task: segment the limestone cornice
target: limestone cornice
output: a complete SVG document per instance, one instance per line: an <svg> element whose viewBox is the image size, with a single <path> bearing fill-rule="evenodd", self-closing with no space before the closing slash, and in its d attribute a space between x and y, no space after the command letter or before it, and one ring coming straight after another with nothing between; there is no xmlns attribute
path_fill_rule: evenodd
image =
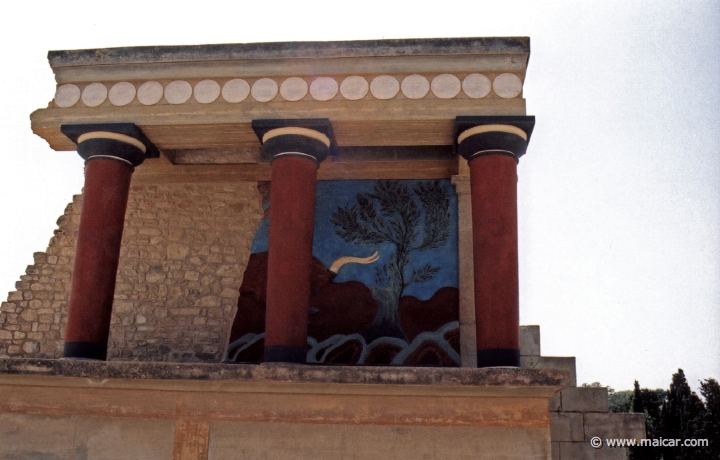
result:
<svg viewBox="0 0 720 460"><path fill-rule="evenodd" d="M330 118L338 146L453 145L453 120L460 115L525 115L525 105L522 89L529 53L529 39L521 37L352 41L348 42L309 42L126 48L50 52L48 57L58 83L56 95L47 108L36 111L31 117L33 131L48 141L54 150L73 150L74 146L58 129L63 124L108 123L131 122L137 125L159 149L259 148L259 143L250 126L252 119L271 118Z"/></svg>

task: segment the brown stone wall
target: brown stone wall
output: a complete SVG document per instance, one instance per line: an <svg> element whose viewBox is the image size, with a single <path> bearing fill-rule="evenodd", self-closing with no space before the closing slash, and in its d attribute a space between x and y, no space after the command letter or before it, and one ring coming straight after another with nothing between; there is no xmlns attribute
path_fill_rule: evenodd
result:
<svg viewBox="0 0 720 460"><path fill-rule="evenodd" d="M222 184L170 185L138 185L131 188L119 265L108 355L109 359L172 361L219 361L223 355L252 238L262 216L261 202L255 183L228 183ZM57 358L61 356L80 211L82 199L78 194L58 221L58 226L46 252L34 254L35 264L30 266L0 308L0 356Z"/></svg>

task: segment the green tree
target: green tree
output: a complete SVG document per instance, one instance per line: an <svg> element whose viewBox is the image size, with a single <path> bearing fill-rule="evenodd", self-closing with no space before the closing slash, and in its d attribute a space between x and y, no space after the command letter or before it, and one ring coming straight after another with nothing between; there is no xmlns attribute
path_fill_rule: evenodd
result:
<svg viewBox="0 0 720 460"><path fill-rule="evenodd" d="M631 407L633 413L643 413L645 417L646 433L646 437L652 439L660 437L660 415L661 409L666 397L666 391L659 389L654 390L643 388L641 389L637 379L634 383L634 389L632 393ZM662 453L659 447L637 447L629 449L629 458L632 460L658 460L662 458Z"/></svg>
<svg viewBox="0 0 720 460"><path fill-rule="evenodd" d="M697 438L700 431L705 410L704 404L695 392L691 390L682 369L678 369L677 373L673 374L671 385L661 411L661 437L668 439L680 439ZM701 448L671 447L662 447L663 460L686 460L697 459L704 454L705 449Z"/></svg>
<svg viewBox="0 0 720 460"><path fill-rule="evenodd" d="M614 412L624 413L631 412L631 408L633 395L633 392L629 390L625 390L623 391L614 391L608 395L609 411Z"/></svg>
<svg viewBox="0 0 720 460"><path fill-rule="evenodd" d="M709 440L709 446L701 452L702 457L697 458L710 459L720 459L720 386L715 379L708 379L700 383L700 392L705 401L705 412L702 417L698 432L696 438Z"/></svg>
<svg viewBox="0 0 720 460"><path fill-rule="evenodd" d="M416 252L441 247L448 239L450 230L449 193L439 181L420 182L412 189L398 181L386 180L377 182L371 193L359 193L356 198L356 204L339 207L330 220L336 227L336 234L345 241L357 244L376 245L391 242L394 250L387 265L376 270L372 296L378 301L378 312L372 323L363 334L368 341L383 336L406 338L401 326L399 316L399 301L408 286L430 280L441 268L428 263L418 267L412 268L411 257Z"/></svg>

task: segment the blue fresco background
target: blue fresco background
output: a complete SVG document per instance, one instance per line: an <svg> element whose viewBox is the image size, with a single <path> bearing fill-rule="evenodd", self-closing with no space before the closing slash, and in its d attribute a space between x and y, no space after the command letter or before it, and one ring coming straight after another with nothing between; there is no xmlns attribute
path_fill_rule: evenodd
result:
<svg viewBox="0 0 720 460"><path fill-rule="evenodd" d="M330 220L334 212L341 206L356 204L357 193L370 193L377 181L371 180L341 181L318 181L317 188L313 253L327 268L339 257L346 256L367 257L379 250L379 260L369 265L351 264L343 266L334 280L338 283L352 280L359 281L370 287L374 284L375 268L388 263L390 255L394 252L393 243L374 245L346 243L335 232L335 226ZM441 287L458 287L457 198L454 188L449 180L439 180L450 196L450 235L444 245L439 248L412 252L407 274L427 263L441 268L433 278L424 282L412 284L406 288L404 295L412 295L421 300L427 300ZM253 241L251 253L267 252L269 222L267 216L262 221ZM400 182L411 190L418 183L427 181L405 180ZM423 228L424 214L419 222L419 235L416 241L421 241L424 235ZM420 201L416 200L418 209L423 210Z"/></svg>

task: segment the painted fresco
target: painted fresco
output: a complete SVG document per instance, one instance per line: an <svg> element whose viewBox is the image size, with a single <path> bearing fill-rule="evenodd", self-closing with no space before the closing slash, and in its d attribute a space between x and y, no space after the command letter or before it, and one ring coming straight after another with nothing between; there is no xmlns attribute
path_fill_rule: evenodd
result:
<svg viewBox="0 0 720 460"><path fill-rule="evenodd" d="M457 234L457 211L456 196L449 180L422 181L418 180L366 180L362 181L318 181L313 251L311 308L308 326L308 363L323 364L436 366L459 366ZM258 184L266 213L255 236L243 281L226 357L226 362L262 362L264 342L265 310L267 269L269 182Z"/></svg>

